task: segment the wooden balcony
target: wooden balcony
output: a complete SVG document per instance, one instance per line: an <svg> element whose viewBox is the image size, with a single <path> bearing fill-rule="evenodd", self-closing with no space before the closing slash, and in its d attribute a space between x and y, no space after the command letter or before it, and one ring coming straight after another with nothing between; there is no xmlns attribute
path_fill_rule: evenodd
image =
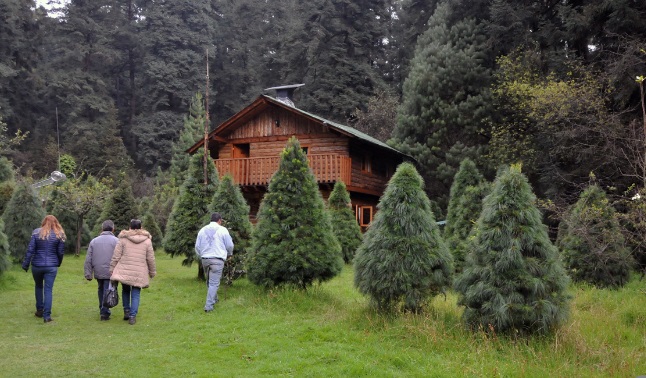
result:
<svg viewBox="0 0 646 378"><path fill-rule="evenodd" d="M272 176L278 169L280 156L274 157L249 158L227 159L216 159L215 163L221 177L228 172L232 175L235 183L244 186L264 186L268 184ZM316 178L319 183L332 183L341 180L348 184L351 182L351 157L334 154L321 154L319 155L308 155L309 164Z"/></svg>

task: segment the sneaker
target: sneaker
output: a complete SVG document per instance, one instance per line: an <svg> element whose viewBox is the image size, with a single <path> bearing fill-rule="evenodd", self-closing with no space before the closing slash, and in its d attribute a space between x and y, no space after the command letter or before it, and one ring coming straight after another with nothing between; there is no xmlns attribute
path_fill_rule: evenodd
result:
<svg viewBox="0 0 646 378"><path fill-rule="evenodd" d="M43 311L43 309L39 309L34 313L35 317L42 318L43 316L44 309Z"/></svg>
<svg viewBox="0 0 646 378"><path fill-rule="evenodd" d="M127 320L126 321L130 319L130 310L124 310L124 315L123 320Z"/></svg>
<svg viewBox="0 0 646 378"><path fill-rule="evenodd" d="M100 318L101 321L108 321L110 319L110 315L101 315Z"/></svg>
<svg viewBox="0 0 646 378"><path fill-rule="evenodd" d="M127 322L131 325L137 324L136 323L136 318L135 316L131 316L130 318L129 316L129 321Z"/></svg>

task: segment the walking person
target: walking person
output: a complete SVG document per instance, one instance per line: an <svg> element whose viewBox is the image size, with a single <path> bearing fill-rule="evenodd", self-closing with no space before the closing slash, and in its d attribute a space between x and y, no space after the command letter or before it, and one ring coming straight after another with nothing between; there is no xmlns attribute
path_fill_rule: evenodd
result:
<svg viewBox="0 0 646 378"><path fill-rule="evenodd" d="M102 224L102 230L101 234L92 240L88 247L84 268L84 275L87 280L91 282L93 275L98 283L98 291L97 289L99 303L100 317L100 321L106 321L110 319L111 311L108 307L103 307L103 299L105 292L109 286L111 274L110 273L110 265L114 250L118 242L118 238L114 236L114 224L112 220L105 220Z"/></svg>
<svg viewBox="0 0 646 378"><path fill-rule="evenodd" d="M35 284L35 289L36 309L35 316L43 319L45 323L52 322L51 314L53 299L53 288L58 269L62 263L64 255L65 232L56 217L52 215L47 215L43 220L40 228L36 228L32 233L30 242L27 249L26 255L22 263L22 269L27 272L31 264L33 277Z"/></svg>
<svg viewBox="0 0 646 378"><path fill-rule="evenodd" d="M154 252L150 233L142 228L142 222L138 219L132 219L130 223L130 229L121 231L118 236L119 240L115 248L110 265L111 280L120 282L122 285L122 300L124 311L124 320L128 320L130 325L136 324L136 317L138 313L140 301L141 289L149 287L150 279L156 275L156 270Z"/></svg>
<svg viewBox="0 0 646 378"><path fill-rule="evenodd" d="M200 258L207 282L208 287L204 312L211 312L214 306L218 301L218 297L217 293L226 259L233 254L234 245L228 230L222 225L222 217L218 212L211 214L211 222L202 228L198 233L195 246L195 251Z"/></svg>

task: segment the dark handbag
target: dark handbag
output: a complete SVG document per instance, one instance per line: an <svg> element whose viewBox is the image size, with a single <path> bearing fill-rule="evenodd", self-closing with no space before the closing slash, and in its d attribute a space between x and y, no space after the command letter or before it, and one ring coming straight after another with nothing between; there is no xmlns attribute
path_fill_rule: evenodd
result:
<svg viewBox="0 0 646 378"><path fill-rule="evenodd" d="M103 298L103 307L110 308L117 306L119 302L119 298L117 289L118 285L118 281L110 281L107 289L105 290Z"/></svg>

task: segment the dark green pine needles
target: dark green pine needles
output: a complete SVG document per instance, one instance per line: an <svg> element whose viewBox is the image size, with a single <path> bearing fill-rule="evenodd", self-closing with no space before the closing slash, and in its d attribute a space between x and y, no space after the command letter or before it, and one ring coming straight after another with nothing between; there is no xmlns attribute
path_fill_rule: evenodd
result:
<svg viewBox="0 0 646 378"><path fill-rule="evenodd" d="M252 239L252 249L249 254L248 263L248 279L255 284L267 287L282 285L292 285L305 289L315 281L329 280L341 271L343 264L340 245L333 235L329 217L315 178L308 165L307 157L302 150L297 139L292 137L281 154L281 159L278 170L272 177L268 191L264 197L258 213L258 221Z"/></svg>
<svg viewBox="0 0 646 378"><path fill-rule="evenodd" d="M10 199L2 216L4 223L4 231L8 239L11 259L15 262L21 262L25 255L31 236L33 230L41 225L43 219L46 214L42 208L41 202L37 195L28 183L24 182L20 182L16 187Z"/></svg>
<svg viewBox="0 0 646 378"><path fill-rule="evenodd" d="M355 274L355 285L361 293L369 296L372 302L380 311L391 311L402 303L405 310L418 311L430 297L444 291L451 284L452 274L452 257L441 236L430 207L430 202L423 189L423 180L411 163L403 163L398 167L378 205L378 211L359 248L354 260Z"/></svg>
<svg viewBox="0 0 646 378"><path fill-rule="evenodd" d="M205 224L204 217L208 210L208 206L219 184L218 172L212 160L207 161L208 185L204 185L203 162L203 154L198 153L191 157L188 175L181 186L179 196L176 200L169 218L164 236L163 244L165 251L173 256L186 256L181 264L190 266L196 257L195 248L195 242L198 232ZM198 273L202 271L200 266Z"/></svg>
<svg viewBox="0 0 646 378"><path fill-rule="evenodd" d="M333 190L328 199L328 207L330 214L334 234L341 245L343 258L346 263L352 262L356 250L362 242L362 235L360 227L357 222L354 213L351 208L351 200L345 184L341 181L336 182Z"/></svg>
<svg viewBox="0 0 646 378"><path fill-rule="evenodd" d="M221 214L223 221L222 225L227 228L231 236L235 246L233 257L227 260L225 264L222 276L222 282L230 286L234 280L245 274L245 266L247 253L250 246L251 240L252 227L249 217L250 208L245 200L239 187L235 185L231 174L226 174L221 181L209 207L210 212L218 212ZM206 214L209 219L211 214Z"/></svg>
<svg viewBox="0 0 646 378"><path fill-rule="evenodd" d="M609 202L604 191L598 185L592 185L581 194L580 198L560 224L557 244L562 251L565 263L573 279L577 281L584 281L599 287L605 287L616 288L624 286L628 281L633 260L626 246L616 212Z"/></svg>
<svg viewBox="0 0 646 378"><path fill-rule="evenodd" d="M462 317L472 330L483 329L488 332L513 333L548 333L567 319L569 296L565 293L569 280L559 258L557 249L550 241L540 213L535 204L535 198L526 178L517 166L500 172L494 183L492 192L484 199L483 210L476 224L475 239L461 275L457 278L455 287L460 296L458 304L466 306Z"/></svg>
<svg viewBox="0 0 646 378"><path fill-rule="evenodd" d="M486 182L473 161L467 158L462 161L459 169L455 176L450 189L450 196L444 233L444 237L450 250L453 255L456 272L461 272L467 251L471 232L482 210L482 200L490 189L490 185Z"/></svg>

